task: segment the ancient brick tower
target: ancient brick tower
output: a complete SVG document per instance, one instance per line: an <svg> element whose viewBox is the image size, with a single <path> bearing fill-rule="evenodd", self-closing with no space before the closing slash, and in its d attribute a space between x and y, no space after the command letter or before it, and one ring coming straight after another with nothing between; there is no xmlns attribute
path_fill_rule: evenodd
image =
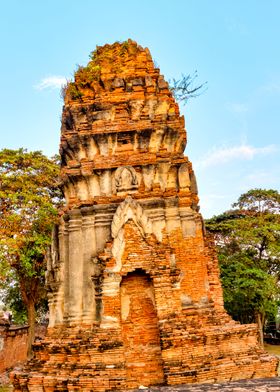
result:
<svg viewBox="0 0 280 392"><path fill-rule="evenodd" d="M93 54L88 66L79 68L75 75L75 81L67 85L62 120L61 147L63 184L67 207L60 226L54 236L52 255L48 264L47 281L49 292L50 320L47 338L35 345L35 357L24 372L14 375L15 391L25 390L27 384L30 391L100 391L133 388L143 385L211 382L243 378L276 376L277 361L263 352L258 345L255 325L238 325L224 311L217 261L214 251L207 244L204 236L202 219L198 211L198 198L195 178L191 163L183 154L186 143L184 120L166 82L154 65L148 50L128 41L98 48Z"/></svg>

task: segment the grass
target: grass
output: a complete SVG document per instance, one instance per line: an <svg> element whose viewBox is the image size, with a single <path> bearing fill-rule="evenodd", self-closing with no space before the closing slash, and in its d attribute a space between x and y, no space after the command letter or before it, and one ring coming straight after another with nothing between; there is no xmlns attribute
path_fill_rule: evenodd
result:
<svg viewBox="0 0 280 392"><path fill-rule="evenodd" d="M270 354L272 354L278 356L280 359L280 345L273 345L265 343L264 345L264 349ZM277 371L278 373L278 378L280 375L280 362L279 362Z"/></svg>
<svg viewBox="0 0 280 392"><path fill-rule="evenodd" d="M276 345L266 344L265 343L264 348L267 352L271 354L278 355L280 356L280 345Z"/></svg>

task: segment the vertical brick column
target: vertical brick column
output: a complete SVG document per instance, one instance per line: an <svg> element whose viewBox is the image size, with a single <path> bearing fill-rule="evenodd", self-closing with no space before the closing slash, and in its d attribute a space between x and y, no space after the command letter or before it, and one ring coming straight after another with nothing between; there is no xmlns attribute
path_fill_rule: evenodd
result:
<svg viewBox="0 0 280 392"><path fill-rule="evenodd" d="M179 208L181 221L183 236L186 237L192 236L193 238L196 234L196 223L194 218L194 214L193 210L189 207L181 207Z"/></svg>
<svg viewBox="0 0 280 392"><path fill-rule="evenodd" d="M96 248L95 223L95 217L94 212L92 207L83 207L82 210L82 222L83 244L83 309L82 320L84 324L89 324L95 321L95 304L94 285L92 280L93 270L93 263L92 259L96 254Z"/></svg>
<svg viewBox="0 0 280 392"><path fill-rule="evenodd" d="M170 232L177 228L179 228L181 224L180 219L178 208L178 203L176 199L176 198L171 197L173 198L169 198L165 199L165 208L166 224L167 232Z"/></svg>
<svg viewBox="0 0 280 392"><path fill-rule="evenodd" d="M64 312L63 317L65 322L67 322L69 313L69 304L68 300L69 294L69 214L65 214L63 218L65 222L64 225L64 231L63 238L64 246L63 244L64 252L63 250L64 264Z"/></svg>
<svg viewBox="0 0 280 392"><path fill-rule="evenodd" d="M111 224L113 215L115 211L115 209L112 210L109 206L102 206L95 207L95 231L96 237L98 240L96 242L96 249L97 253L103 251L105 245L107 241L111 239Z"/></svg>
<svg viewBox="0 0 280 392"><path fill-rule="evenodd" d="M83 247L82 224L82 218L80 210L72 210L70 215L69 226L68 231L69 229L69 309L68 320L70 324L78 324L81 320L82 315L83 297Z"/></svg>
<svg viewBox="0 0 280 392"><path fill-rule="evenodd" d="M65 273L65 244L64 237L65 233L64 226L60 225L58 233L59 243L59 284L56 296L56 307L55 324L59 324L63 323L64 309L64 300L65 302L64 293L64 289L65 279L64 281Z"/></svg>

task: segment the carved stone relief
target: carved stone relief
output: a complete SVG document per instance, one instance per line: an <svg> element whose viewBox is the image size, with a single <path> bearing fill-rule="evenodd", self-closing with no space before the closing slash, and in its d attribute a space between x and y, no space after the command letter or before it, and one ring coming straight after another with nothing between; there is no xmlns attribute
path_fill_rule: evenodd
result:
<svg viewBox="0 0 280 392"><path fill-rule="evenodd" d="M124 166L118 168L115 173L115 183L116 191L118 192L136 190L138 187L138 182L136 173L134 168L130 166Z"/></svg>
<svg viewBox="0 0 280 392"><path fill-rule="evenodd" d="M138 120L140 116L144 105L144 101L142 100L133 100L135 101L130 101L129 106L129 107L131 114L131 119L134 120Z"/></svg>

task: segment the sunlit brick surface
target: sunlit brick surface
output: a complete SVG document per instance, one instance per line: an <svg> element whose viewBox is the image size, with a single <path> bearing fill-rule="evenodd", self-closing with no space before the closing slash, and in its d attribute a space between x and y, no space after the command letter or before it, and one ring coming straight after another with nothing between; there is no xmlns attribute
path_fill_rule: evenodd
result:
<svg viewBox="0 0 280 392"><path fill-rule="evenodd" d="M107 45L99 49L89 66L78 71L74 82L66 88L62 120L61 141L62 175L66 206L60 225L54 233L46 277L49 295L50 321L47 337L34 345L35 356L23 372L12 374L15 391L91 391L118 390L158 384L209 383L246 378L272 377L276 375L277 359L266 354L259 346L256 325L241 325L233 321L224 311L217 259L213 246L205 237L202 218L199 212L196 182L192 164L184 154L186 135L183 118L165 80L154 66L149 51L130 41L123 44Z"/></svg>

